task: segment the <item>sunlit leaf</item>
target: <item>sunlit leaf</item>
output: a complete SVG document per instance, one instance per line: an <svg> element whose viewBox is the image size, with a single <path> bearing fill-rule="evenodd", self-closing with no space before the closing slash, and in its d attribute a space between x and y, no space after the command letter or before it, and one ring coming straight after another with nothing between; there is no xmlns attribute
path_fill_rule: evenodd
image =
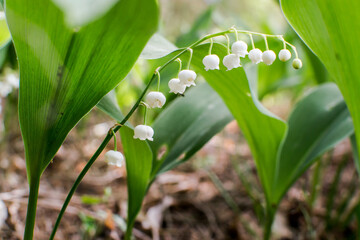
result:
<svg viewBox="0 0 360 240"><path fill-rule="evenodd" d="M102 17L81 28L71 29L64 22L64 14L49 0L28 1L24 0L12 0L6 2L6 15L15 46L19 61L20 71L20 85L19 114L21 127L26 153L27 168L30 182L32 177L37 178L50 162L69 132L75 125L103 96L117 85L127 74L140 54L147 41L156 30L158 14L157 1L153 0L121 0ZM133 16L142 16L137 18Z"/></svg>
<svg viewBox="0 0 360 240"><path fill-rule="evenodd" d="M339 0L333 0L330 2L326 0L281 0L281 4L284 14L291 25L303 40L322 61L330 74L340 88L353 119L356 133L356 138L360 139L360 106L358 101L360 94L360 50L359 46L360 32L360 15L358 11L360 8L360 1L356 0L349 0L345 1ZM360 141L358 141L358 148L360 145Z"/></svg>
<svg viewBox="0 0 360 240"><path fill-rule="evenodd" d="M99 18L103 15L115 5L119 0L75 0L77 1L71 0L52 0L56 5L64 11L67 24L72 27L76 27L85 25L94 20Z"/></svg>

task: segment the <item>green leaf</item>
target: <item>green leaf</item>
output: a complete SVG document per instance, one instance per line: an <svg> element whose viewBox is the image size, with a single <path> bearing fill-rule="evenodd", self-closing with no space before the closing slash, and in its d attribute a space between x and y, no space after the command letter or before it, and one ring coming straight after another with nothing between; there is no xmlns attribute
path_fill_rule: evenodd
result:
<svg viewBox="0 0 360 240"><path fill-rule="evenodd" d="M208 84L204 83L185 91L185 97L179 97L170 104L156 119L153 125L154 131L154 142L150 143L154 156L153 171L152 175L155 176L160 173L168 170L187 160L192 156L207 142L217 133L225 127L233 118L220 97L216 93ZM166 146L166 154L163 158L156 160L159 153L164 150L162 146ZM180 156L186 154L182 157Z"/></svg>
<svg viewBox="0 0 360 240"><path fill-rule="evenodd" d="M281 0L281 6L286 17L291 25L303 40L322 61L330 74L339 86L351 114L354 122L356 138L360 139L360 107L358 99L360 95L360 48L358 48L360 36L360 15L357 13L360 8L360 1L356 0L349 0L345 1L339 0L332 0L330 5L328 0ZM357 142L359 148L360 141Z"/></svg>
<svg viewBox="0 0 360 240"><path fill-rule="evenodd" d="M10 43L11 39L11 36L8 28L7 25L5 17L1 17L0 15L0 49L4 48L6 46Z"/></svg>
<svg viewBox="0 0 360 240"><path fill-rule="evenodd" d="M274 183L272 193L274 202L278 203L283 195L304 171L320 156L345 138L349 137L354 131L352 119L341 94L336 84L323 84L301 100L295 107L288 120L288 129L286 137L279 152L279 156L277 162L277 176Z"/></svg>
<svg viewBox="0 0 360 240"><path fill-rule="evenodd" d="M143 50L140 56L141 58L146 59L156 59L161 58L167 55L176 50L177 50L177 47L161 35L159 33L155 33L150 39Z"/></svg>
<svg viewBox="0 0 360 240"><path fill-rule="evenodd" d="M202 62L203 57L208 54L209 44L204 44L194 49L192 64L198 73L202 75L214 90L220 95L232 114L235 118L247 141L251 149L264 190L267 197L271 196L271 190L272 184L275 174L275 167L277 151L287 128L285 122L280 119L263 107L256 97L242 68L237 68L227 72L224 65L219 66L221 70L205 71ZM223 46L218 44L214 44L212 52L217 55L222 59L227 53L227 49Z"/></svg>
<svg viewBox="0 0 360 240"><path fill-rule="evenodd" d="M59 148L67 135L77 122L97 104L103 96L116 86L127 74L140 54L147 41L156 30L158 18L158 8L156 0L121 0L103 16L87 25L74 30L65 25L63 13L49 0L27 1L23 0L6 1L6 14L8 23L13 39L19 61L21 79L20 84L19 117L25 147L27 167L29 182L33 178L39 177Z"/></svg>
<svg viewBox="0 0 360 240"><path fill-rule="evenodd" d="M103 97L97 105L97 107L105 113L107 114L118 122L120 122L122 121L124 117L117 102L116 95L114 90L113 90Z"/></svg>
<svg viewBox="0 0 360 240"><path fill-rule="evenodd" d="M128 194L128 211L127 234L131 234L131 230L135 221L137 215L141 207L143 199L147 191L148 185L150 180L150 176L152 165L152 153L147 141L142 141L138 139L133 139L134 131L130 128L125 126L120 129L120 133L126 161L127 178Z"/></svg>

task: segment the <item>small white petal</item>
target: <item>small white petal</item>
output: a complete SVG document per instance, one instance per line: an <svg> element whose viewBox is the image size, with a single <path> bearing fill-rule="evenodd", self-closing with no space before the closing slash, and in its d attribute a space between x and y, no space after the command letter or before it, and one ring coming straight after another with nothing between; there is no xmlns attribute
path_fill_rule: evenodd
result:
<svg viewBox="0 0 360 240"><path fill-rule="evenodd" d="M224 57L223 62L224 66L226 67L228 71L234 69L232 68L237 68L241 66L240 63L240 59L237 55L233 54L229 54Z"/></svg>
<svg viewBox="0 0 360 240"><path fill-rule="evenodd" d="M295 58L292 63L292 65L294 69L298 69L302 68L302 62L299 58Z"/></svg>
<svg viewBox="0 0 360 240"><path fill-rule="evenodd" d="M146 99L147 104L152 108L162 108L166 101L166 98L163 93L159 92L152 91L147 94Z"/></svg>
<svg viewBox="0 0 360 240"><path fill-rule="evenodd" d="M252 49L249 53L249 58L252 62L253 63L257 64L261 62L262 60L262 52L261 50L256 48L257 49Z"/></svg>
<svg viewBox="0 0 360 240"><path fill-rule="evenodd" d="M134 128L134 134L133 138L136 139L144 140L149 139L147 140L153 141L154 130L149 126L145 125L139 125Z"/></svg>
<svg viewBox="0 0 360 240"><path fill-rule="evenodd" d="M197 76L195 72L191 70L183 70L179 73L178 77L180 81L180 83L186 86L187 87L192 86L190 85L196 86L195 82L194 82Z"/></svg>
<svg viewBox="0 0 360 240"><path fill-rule="evenodd" d="M287 49L282 49L281 51L280 49L279 56L279 60L284 62L288 61L291 57L291 52Z"/></svg>
<svg viewBox="0 0 360 240"><path fill-rule="evenodd" d="M248 44L247 46L246 42L242 41L237 41L233 43L231 49L232 53L235 54L240 57L245 57L248 53L247 48L248 50Z"/></svg>
<svg viewBox="0 0 360 240"><path fill-rule="evenodd" d="M211 70L219 69L220 60L218 56L214 54L210 55L208 55L204 57L202 62L203 62L206 71Z"/></svg>
<svg viewBox="0 0 360 240"><path fill-rule="evenodd" d="M106 152L105 155L105 160L109 165L113 165L119 167L123 166L124 162L124 157L122 153L117 151L109 150L111 151Z"/></svg>
<svg viewBox="0 0 360 240"><path fill-rule="evenodd" d="M180 81L178 78L174 78L169 81L168 85L170 89L170 93L173 92L171 93L179 94L183 94L185 91L186 87L183 83L182 85Z"/></svg>
<svg viewBox="0 0 360 240"><path fill-rule="evenodd" d="M276 55L274 51L270 50L266 50L262 55L262 61L267 65L271 65L276 59Z"/></svg>

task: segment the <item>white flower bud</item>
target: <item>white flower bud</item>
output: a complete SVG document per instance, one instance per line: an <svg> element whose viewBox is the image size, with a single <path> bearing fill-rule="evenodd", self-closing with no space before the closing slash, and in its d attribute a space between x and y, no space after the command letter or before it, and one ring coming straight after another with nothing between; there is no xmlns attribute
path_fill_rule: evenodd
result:
<svg viewBox="0 0 360 240"><path fill-rule="evenodd" d="M134 134L133 138L136 139L144 140L149 139L147 140L153 141L154 130L149 126L145 125L139 125L134 128Z"/></svg>
<svg viewBox="0 0 360 240"><path fill-rule="evenodd" d="M291 52L287 49L282 49L281 51L280 49L279 56L279 60L283 62L284 62L288 61L291 57Z"/></svg>
<svg viewBox="0 0 360 240"><path fill-rule="evenodd" d="M240 63L240 59L237 55L233 54L229 54L224 57L223 62L224 65L227 69L227 71L234 69L232 68L237 68L241 66Z"/></svg>
<svg viewBox="0 0 360 240"><path fill-rule="evenodd" d="M299 58L295 58L292 63L292 65L294 69L298 69L302 68L302 62Z"/></svg>
<svg viewBox="0 0 360 240"><path fill-rule="evenodd" d="M191 70L183 70L179 73L178 77L180 81L180 83L186 86L187 87L192 86L190 85L196 86L195 82L194 82L197 76L195 72Z"/></svg>
<svg viewBox="0 0 360 240"><path fill-rule="evenodd" d="M233 43L231 49L232 53L237 55L238 57L242 57L244 58L248 53L247 48L248 50L248 44L247 46L246 42L242 41L237 41Z"/></svg>
<svg viewBox="0 0 360 240"><path fill-rule="evenodd" d="M262 60L262 54L263 54L261 50L257 48L256 49L252 49L249 53L249 58L252 62L253 63L257 64L261 62Z"/></svg>
<svg viewBox="0 0 360 240"><path fill-rule="evenodd" d="M152 108L162 108L166 101L166 98L163 93L159 92L151 91L153 92L149 92L146 97L146 103Z"/></svg>
<svg viewBox="0 0 360 240"><path fill-rule="evenodd" d="M0 82L0 97L7 97L8 94L11 93L12 89L11 85L6 82Z"/></svg>
<svg viewBox="0 0 360 240"><path fill-rule="evenodd" d="M181 83L179 79L178 78L175 78L171 79L168 83L168 85L170 89L170 93L173 92L171 93L179 94L183 94L185 92L186 86L182 84Z"/></svg>
<svg viewBox="0 0 360 240"><path fill-rule="evenodd" d="M117 151L109 150L111 151L106 152L105 155L105 160L109 165L113 165L119 167L123 166L124 162L124 157L122 153Z"/></svg>
<svg viewBox="0 0 360 240"><path fill-rule="evenodd" d="M262 61L267 65L271 65L276 59L276 55L274 51L270 50L266 50L262 55Z"/></svg>
<svg viewBox="0 0 360 240"><path fill-rule="evenodd" d="M219 71L219 66L220 60L218 56L214 54L210 55L208 55L204 57L202 62L203 62L206 71L211 70L213 70L218 69Z"/></svg>

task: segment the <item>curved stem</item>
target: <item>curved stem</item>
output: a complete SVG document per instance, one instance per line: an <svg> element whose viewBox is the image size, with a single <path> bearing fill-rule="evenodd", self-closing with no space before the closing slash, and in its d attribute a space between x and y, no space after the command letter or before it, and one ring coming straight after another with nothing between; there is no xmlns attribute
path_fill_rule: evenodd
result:
<svg viewBox="0 0 360 240"><path fill-rule="evenodd" d="M210 41L209 54L210 55L211 55L213 46L213 40L211 37Z"/></svg>
<svg viewBox="0 0 360 240"><path fill-rule="evenodd" d="M190 69L191 62L193 54L193 51L190 47L186 50L188 50L190 54L188 63L187 64L187 69Z"/></svg>
<svg viewBox="0 0 360 240"><path fill-rule="evenodd" d="M255 46L252 34L250 32L249 36L251 41L252 47L252 49L255 49Z"/></svg>
<svg viewBox="0 0 360 240"><path fill-rule="evenodd" d="M227 40L227 53L229 56L230 52L230 40L227 34L224 35Z"/></svg>
<svg viewBox="0 0 360 240"><path fill-rule="evenodd" d="M268 41L267 40L267 36L265 35L263 35L264 40L265 44L266 50L269 50Z"/></svg>
<svg viewBox="0 0 360 240"><path fill-rule="evenodd" d="M31 240L33 239L33 235L35 223L37 204L38 194L39 190L40 178L34 178L33 180L32 178L29 188L29 194L27 211L25 228L24 235L24 240Z"/></svg>

